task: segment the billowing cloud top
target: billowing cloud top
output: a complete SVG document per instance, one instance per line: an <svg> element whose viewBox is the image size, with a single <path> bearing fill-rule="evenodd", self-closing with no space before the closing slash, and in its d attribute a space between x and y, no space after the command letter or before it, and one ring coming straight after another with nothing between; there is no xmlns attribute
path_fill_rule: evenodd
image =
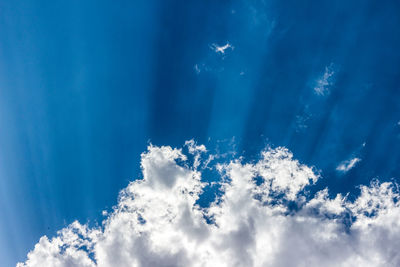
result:
<svg viewBox="0 0 400 267"><path fill-rule="evenodd" d="M361 186L360 196L352 201L341 195L330 197L326 188L312 196L307 193L307 188L316 182L319 177L312 168L299 163L286 148L266 149L257 162L245 163L239 158L226 163L210 164L219 155L207 155L207 149L190 141L186 144L188 153L184 154L182 149L174 149L168 146L158 147L150 145L141 158L143 178L130 183L121 193L117 205L100 227L94 229L76 222L63 229L53 239L43 236L28 255L26 262L17 264L18 267L28 266L53 267L80 266L84 267L139 266L400 266L400 210L398 189L396 184L375 181L369 186ZM211 186L218 186L221 193L206 207L198 206L198 200L210 186L201 175L205 168L214 168L219 178Z"/></svg>

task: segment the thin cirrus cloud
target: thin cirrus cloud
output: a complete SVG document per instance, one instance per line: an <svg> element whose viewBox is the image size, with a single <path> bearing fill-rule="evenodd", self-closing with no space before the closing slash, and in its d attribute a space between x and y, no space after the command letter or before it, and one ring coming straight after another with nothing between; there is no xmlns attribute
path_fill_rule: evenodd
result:
<svg viewBox="0 0 400 267"><path fill-rule="evenodd" d="M78 266L86 267L137 266L400 266L400 255L398 251L400 244L400 196L394 183L374 181L368 186L361 186L361 194L352 202L342 195L330 196L327 188L310 196L308 188L317 182L320 178L313 168L298 162L286 148L265 149L257 162L245 163L241 157L225 162L211 162L219 155L211 155L204 146L188 141L186 150L163 146L159 147L150 145L141 156L142 179L131 182L120 194L118 203L112 212L108 214L101 227L91 227L75 222L58 232L57 236L50 238L43 236L28 255L25 263L18 263L18 267L28 266L55 267ZM210 184L201 176L206 168L212 168L220 177L217 183L221 192L210 204L202 207L197 204Z"/></svg>
<svg viewBox="0 0 400 267"><path fill-rule="evenodd" d="M344 172L344 173L347 172L351 169L355 167L357 163L358 163L362 160L361 159L356 157L349 160L344 161L339 164L336 169L337 171Z"/></svg>
<svg viewBox="0 0 400 267"><path fill-rule="evenodd" d="M325 70L322 76L318 79L317 78L316 84L314 88L314 92L318 95L322 96L328 94L333 83L333 78L335 73L332 62L331 64L325 67Z"/></svg>

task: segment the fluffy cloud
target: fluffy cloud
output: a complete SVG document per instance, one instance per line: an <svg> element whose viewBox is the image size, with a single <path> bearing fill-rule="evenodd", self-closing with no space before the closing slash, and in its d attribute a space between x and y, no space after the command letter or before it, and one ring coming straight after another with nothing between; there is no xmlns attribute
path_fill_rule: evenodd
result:
<svg viewBox="0 0 400 267"><path fill-rule="evenodd" d="M18 267L28 266L53 267L80 266L90 267L131 266L400 266L400 204L397 184L373 182L370 186L361 186L360 196L352 201L341 195L330 197L327 188L310 197L306 189L318 181L319 175L311 168L298 162L288 150L280 147L263 151L258 162L246 163L240 158L224 163L211 163L218 155L209 155L205 147L190 141L186 144L188 153L167 146L157 147L151 145L141 157L143 179L132 182L120 193L118 204L100 227L94 229L76 222L63 229L54 238L42 237L29 254L25 263L18 263ZM207 207L199 207L198 200L211 185L201 176L205 168L214 170L219 179L214 185L218 185L221 192Z"/></svg>

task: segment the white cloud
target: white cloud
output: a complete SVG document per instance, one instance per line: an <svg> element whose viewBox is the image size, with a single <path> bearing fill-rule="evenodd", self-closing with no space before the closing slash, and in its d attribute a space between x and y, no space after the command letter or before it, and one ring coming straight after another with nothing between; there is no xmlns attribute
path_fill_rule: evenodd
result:
<svg viewBox="0 0 400 267"><path fill-rule="evenodd" d="M217 53L221 54L225 54L226 50L227 50L229 49L234 50L234 46L232 46L228 41L226 44L221 46L214 43L210 45L211 46L209 47Z"/></svg>
<svg viewBox="0 0 400 267"><path fill-rule="evenodd" d="M19 263L18 267L28 266L53 267L80 266L96 267L129 266L400 266L400 260L400 197L394 184L375 181L369 186L361 186L361 194L354 202L341 195L330 198L327 188L312 196L307 195L306 187L317 182L319 175L311 168L298 162L288 150L280 147L263 151L259 160L253 163L243 163L241 157L223 164L218 162L213 168L219 171L222 194L207 208L199 207L196 202L207 187L201 176L210 156L204 146L189 140L186 144L191 155L200 155L194 165L190 165L188 158L181 150L165 146L161 147L151 146L141 157L143 179L132 182L120 193L118 204L99 228L91 228L76 222L61 230L54 238L42 237L28 256L25 263Z"/></svg>
<svg viewBox="0 0 400 267"><path fill-rule="evenodd" d="M335 73L333 69L333 64L329 64L331 65L325 67L325 69L324 73L316 82L316 84L314 88L314 92L319 95L326 95L328 92L329 94L329 88L333 83L333 81L332 80Z"/></svg>
<svg viewBox="0 0 400 267"><path fill-rule="evenodd" d="M341 162L337 167L336 170L342 172L347 172L354 167L355 167L356 164L361 161L361 159L356 157L355 158Z"/></svg>
<svg viewBox="0 0 400 267"><path fill-rule="evenodd" d="M193 166L196 170L200 164L200 160L201 154L207 152L207 150L205 146L203 145L197 145L195 141L193 139L185 142L185 146L187 146L189 153L194 156L194 159Z"/></svg>

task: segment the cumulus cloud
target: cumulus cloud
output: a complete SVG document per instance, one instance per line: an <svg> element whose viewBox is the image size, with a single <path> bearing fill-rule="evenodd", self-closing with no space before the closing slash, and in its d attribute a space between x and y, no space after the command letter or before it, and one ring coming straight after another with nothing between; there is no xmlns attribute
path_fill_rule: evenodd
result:
<svg viewBox="0 0 400 267"><path fill-rule="evenodd" d="M398 250L400 243L400 198L396 184L374 181L368 186L361 186L361 194L352 202L341 194L331 197L327 188L311 196L308 189L320 178L314 169L297 161L287 149L281 147L263 150L258 161L246 164L240 157L224 163L216 162L212 167L217 175L221 193L206 207L199 206L198 201L204 196L209 184L202 174L206 167L210 168L209 153L205 147L189 140L185 150L163 146L159 147L150 145L141 156L142 179L131 182L120 194L117 205L100 227L91 228L76 221L60 231L54 238L42 237L29 254L26 261L17 267L61 267L72 266L97 267L128 266L400 266L400 254Z"/></svg>
<svg viewBox="0 0 400 267"><path fill-rule="evenodd" d="M325 70L322 76L316 82L316 84L314 88L314 92L318 95L325 95L330 92L329 91L330 86L333 84L333 77L335 73L333 68L333 64L329 64L331 65L325 67Z"/></svg>
<svg viewBox="0 0 400 267"><path fill-rule="evenodd" d="M356 166L357 163L361 161L361 159L356 157L355 158L341 162L337 167L336 170L342 172L347 172L351 169Z"/></svg>

